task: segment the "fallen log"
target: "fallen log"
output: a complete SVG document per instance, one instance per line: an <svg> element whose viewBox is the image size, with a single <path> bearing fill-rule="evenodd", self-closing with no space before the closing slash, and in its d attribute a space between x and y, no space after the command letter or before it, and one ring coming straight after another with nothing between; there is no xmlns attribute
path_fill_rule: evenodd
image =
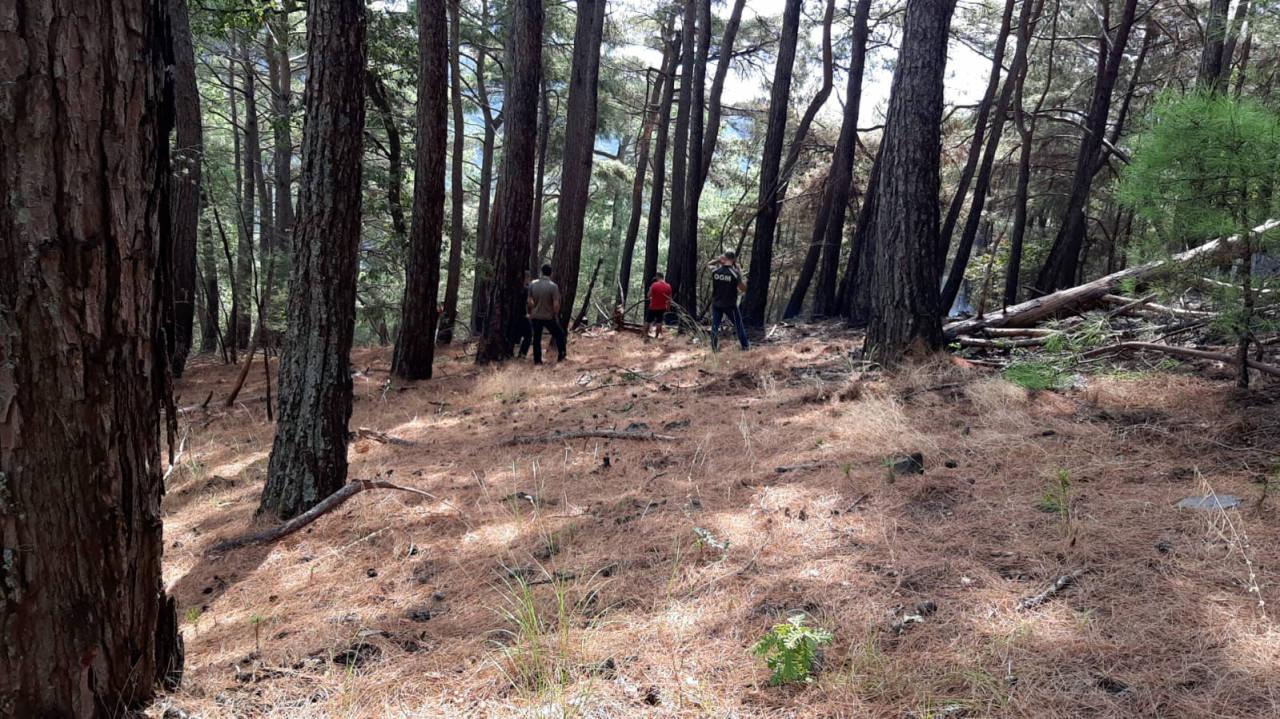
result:
<svg viewBox="0 0 1280 719"><path fill-rule="evenodd" d="M1060 334L1061 330L1057 329L1043 328L1007 328L987 327L982 329L981 334L990 338L1013 337L1048 337L1053 335Z"/></svg>
<svg viewBox="0 0 1280 719"><path fill-rule="evenodd" d="M1083 574L1084 570L1076 570L1070 574L1062 575L1050 586L1041 593L1021 599L1017 605L1019 610L1027 610L1042 605L1074 584Z"/></svg>
<svg viewBox="0 0 1280 719"><path fill-rule="evenodd" d="M1084 284L1032 299L979 318L973 318L950 323L944 326L944 333L949 340L962 335L972 335L987 327L1024 327L1069 311L1076 311L1101 301L1104 296L1111 294L1125 280L1145 280L1160 276L1179 266L1195 261L1213 258L1240 241L1239 234L1228 237L1216 239L1163 260L1158 260L1122 270ZM1250 231L1254 235L1270 231L1280 226L1280 219L1270 219Z"/></svg>
<svg viewBox="0 0 1280 719"><path fill-rule="evenodd" d="M335 509L360 492L373 489L385 489L402 491L420 495L433 500L438 498L429 492L380 480L354 480L327 497L306 512L275 527L265 530L222 541L214 545L210 551L218 553L251 545L273 542L294 533Z"/></svg>
<svg viewBox="0 0 1280 719"><path fill-rule="evenodd" d="M1187 318L1204 318L1216 316L1214 312L1176 308L1167 306L1152 302L1152 296L1138 299L1134 299L1112 294L1107 294L1102 297L1103 302L1120 305L1118 309L1112 311L1112 314L1118 314L1125 311L1144 312Z"/></svg>
<svg viewBox="0 0 1280 719"><path fill-rule="evenodd" d="M1047 336L1039 336L1019 338L1003 338L989 339L966 336L957 336L952 341L963 347L967 347L991 349L1010 349L1020 347L1042 346L1051 338Z"/></svg>
<svg viewBox="0 0 1280 719"><path fill-rule="evenodd" d="M1179 357L1216 361L1238 367L1236 355L1155 343L1131 341L1094 349L1082 354L1082 358L1087 359L1127 351L1153 351ZM1248 359L1247 363L1250 368L1274 376L1280 376L1280 367Z"/></svg>
<svg viewBox="0 0 1280 719"><path fill-rule="evenodd" d="M369 439L380 443L411 447L420 445L415 441L393 436L381 431L365 427L360 427L351 433L350 440Z"/></svg>
<svg viewBox="0 0 1280 719"><path fill-rule="evenodd" d="M674 441L676 437L644 431L628 431L600 429L590 430L559 431L544 435L537 435L515 436L506 444L515 445L562 441L587 438L619 439L649 441Z"/></svg>

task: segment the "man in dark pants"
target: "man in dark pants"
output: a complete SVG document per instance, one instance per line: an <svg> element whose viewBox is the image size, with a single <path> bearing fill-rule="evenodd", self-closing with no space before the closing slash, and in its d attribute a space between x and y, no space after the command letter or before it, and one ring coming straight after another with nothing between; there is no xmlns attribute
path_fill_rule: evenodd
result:
<svg viewBox="0 0 1280 719"><path fill-rule="evenodd" d="M542 335L544 328L550 332L555 342L558 352L558 361L564 361L566 354L566 338L565 333L558 320L561 307L561 296L559 287L550 278L552 267L549 263L541 267L542 276L529 286L528 301L529 316L532 326L533 335L534 365L542 364Z"/></svg>
<svg viewBox="0 0 1280 719"><path fill-rule="evenodd" d="M727 251L710 264L708 268L714 268L712 274L712 318L710 342L713 351L718 351L719 333L722 320L726 316L733 322L741 348L744 352L750 348L742 318L738 306L738 295L745 292L747 287L742 274L736 263L736 254L732 251Z"/></svg>
<svg viewBox="0 0 1280 719"><path fill-rule="evenodd" d="M527 313L527 299L526 300L526 313L522 315L517 314L511 317L508 335L508 340L512 346L519 345L519 358L525 358L528 354L532 340L532 332L531 321ZM525 270L523 283L527 298L531 282L530 272Z"/></svg>
<svg viewBox="0 0 1280 719"><path fill-rule="evenodd" d="M661 337L666 315L670 310L670 305L672 297L672 287L665 281L663 273L655 273L654 279L649 289L647 299L648 305L645 316L645 342L649 340L649 329L655 326L654 340Z"/></svg>

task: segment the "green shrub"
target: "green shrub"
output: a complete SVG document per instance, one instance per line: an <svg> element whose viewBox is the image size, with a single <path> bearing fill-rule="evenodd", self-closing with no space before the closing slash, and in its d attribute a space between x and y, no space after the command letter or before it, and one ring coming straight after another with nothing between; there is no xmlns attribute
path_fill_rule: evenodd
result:
<svg viewBox="0 0 1280 719"><path fill-rule="evenodd" d="M831 643L833 635L823 629L805 626L803 615L793 615L784 623L777 624L753 646L752 653L756 656L765 658L767 666L774 672L769 683L776 685L810 681L818 647Z"/></svg>

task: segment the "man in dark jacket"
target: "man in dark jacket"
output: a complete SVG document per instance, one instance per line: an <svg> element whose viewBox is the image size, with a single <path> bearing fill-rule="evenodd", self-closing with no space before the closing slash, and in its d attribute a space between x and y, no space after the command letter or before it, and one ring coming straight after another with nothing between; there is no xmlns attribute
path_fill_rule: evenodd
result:
<svg viewBox="0 0 1280 719"><path fill-rule="evenodd" d="M736 254L732 251L727 251L708 266L712 269L712 318L710 342L713 351L718 351L719 332L722 321L726 316L733 322L742 351L749 350L749 344L742 318L738 306L738 295L746 292L747 286L743 278L743 274L736 263Z"/></svg>

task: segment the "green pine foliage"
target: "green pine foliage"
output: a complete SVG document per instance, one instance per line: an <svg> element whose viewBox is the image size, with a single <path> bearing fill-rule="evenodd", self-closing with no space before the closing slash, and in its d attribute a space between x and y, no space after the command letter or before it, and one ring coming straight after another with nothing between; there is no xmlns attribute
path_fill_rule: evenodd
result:
<svg viewBox="0 0 1280 719"><path fill-rule="evenodd" d="M772 670L771 684L806 683L810 681L819 647L829 644L833 638L832 634L820 628L805 626L803 615L793 615L784 623L777 624L753 646L752 652L755 656L765 658L767 666Z"/></svg>

